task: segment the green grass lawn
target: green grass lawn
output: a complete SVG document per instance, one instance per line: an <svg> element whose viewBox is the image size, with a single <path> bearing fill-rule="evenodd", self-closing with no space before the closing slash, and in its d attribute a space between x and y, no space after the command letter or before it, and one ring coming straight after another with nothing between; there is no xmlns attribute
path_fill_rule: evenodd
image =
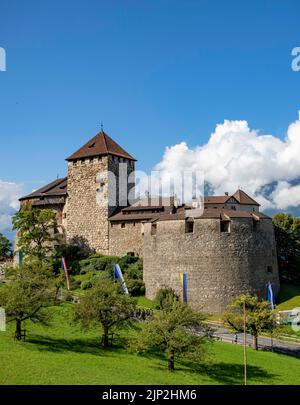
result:
<svg viewBox="0 0 300 405"><path fill-rule="evenodd" d="M280 310L288 310L293 309L297 307L300 307L300 286L296 285L282 284L280 288L280 293L279 293L277 309Z"/></svg>
<svg viewBox="0 0 300 405"><path fill-rule="evenodd" d="M96 330L85 332L76 325L69 322L73 304L64 304L52 309L54 316L51 326L46 328L39 325L27 324L28 338L26 342L17 342L12 339L14 325L10 325L7 332L0 332L0 357L1 361L0 376L0 384L106 384L228 384L243 384L243 347L216 342L209 345L209 358L202 364L197 367L189 368L187 364L177 362L177 370L171 374L166 368L166 361L160 356L140 356L128 353L121 345L109 350L103 350L100 346L101 331ZM249 384L300 384L300 360L277 354L262 352L258 352L248 349L249 371ZM123 334L131 334L123 331Z"/></svg>

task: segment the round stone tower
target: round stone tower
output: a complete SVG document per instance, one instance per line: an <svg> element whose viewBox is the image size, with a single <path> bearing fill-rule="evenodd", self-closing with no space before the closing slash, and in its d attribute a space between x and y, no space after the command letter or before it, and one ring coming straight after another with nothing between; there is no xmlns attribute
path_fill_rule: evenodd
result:
<svg viewBox="0 0 300 405"><path fill-rule="evenodd" d="M269 281L274 285L276 295L279 288L279 281L275 240L272 219L259 212L240 212L228 209L226 217L216 209L203 212L203 216L190 222L183 218L174 220L171 215L167 218L159 220L154 224L148 223L144 225L144 277L147 298L153 299L160 288L165 287L172 287L179 295L183 295L180 280L180 273L186 272L187 277L187 289L188 303L196 309L220 314L235 297L244 292L256 294L262 298L266 298L266 285Z"/></svg>

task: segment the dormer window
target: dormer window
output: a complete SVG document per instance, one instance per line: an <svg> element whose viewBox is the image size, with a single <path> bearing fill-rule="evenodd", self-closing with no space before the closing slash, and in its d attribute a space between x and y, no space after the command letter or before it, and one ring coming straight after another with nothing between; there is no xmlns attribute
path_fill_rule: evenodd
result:
<svg viewBox="0 0 300 405"><path fill-rule="evenodd" d="M95 142L93 143L92 143L87 147L90 149L94 147L95 146Z"/></svg>

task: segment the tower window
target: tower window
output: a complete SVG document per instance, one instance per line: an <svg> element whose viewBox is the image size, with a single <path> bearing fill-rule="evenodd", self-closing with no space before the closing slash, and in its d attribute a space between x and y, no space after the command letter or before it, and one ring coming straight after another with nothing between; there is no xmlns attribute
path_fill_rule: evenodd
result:
<svg viewBox="0 0 300 405"><path fill-rule="evenodd" d="M230 222L231 221L221 220L220 225L220 231L223 233L230 233Z"/></svg>
<svg viewBox="0 0 300 405"><path fill-rule="evenodd" d="M194 222L187 222L186 220L185 225L185 233L193 233L194 231Z"/></svg>
<svg viewBox="0 0 300 405"><path fill-rule="evenodd" d="M154 235L156 235L157 231L157 225L155 224L151 224L151 233L152 237Z"/></svg>
<svg viewBox="0 0 300 405"><path fill-rule="evenodd" d="M125 223L121 223L121 228L124 229L125 227Z"/></svg>
<svg viewBox="0 0 300 405"><path fill-rule="evenodd" d="M273 273L273 269L272 266L267 266L267 273Z"/></svg>

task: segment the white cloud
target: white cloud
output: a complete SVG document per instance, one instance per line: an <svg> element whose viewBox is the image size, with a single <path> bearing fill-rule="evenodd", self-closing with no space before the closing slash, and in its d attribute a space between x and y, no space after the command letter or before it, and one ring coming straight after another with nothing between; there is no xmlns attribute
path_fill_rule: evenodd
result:
<svg viewBox="0 0 300 405"><path fill-rule="evenodd" d="M22 194L22 186L23 185L11 182L7 182L0 180L0 232L10 231L11 227L11 217L14 212L19 209L19 204L18 200Z"/></svg>
<svg viewBox="0 0 300 405"><path fill-rule="evenodd" d="M300 205L300 187L294 184L300 177L300 119L290 125L284 140L270 134L261 134L257 131L249 128L247 121L235 121L225 120L223 124L218 124L206 144L190 149L185 142L166 148L162 161L155 166L155 170L159 170L163 173L188 170L203 171L205 179L212 189L214 194L223 194L225 190L232 194L239 186L257 199L262 205L262 209L285 209L291 207L296 207Z"/></svg>

